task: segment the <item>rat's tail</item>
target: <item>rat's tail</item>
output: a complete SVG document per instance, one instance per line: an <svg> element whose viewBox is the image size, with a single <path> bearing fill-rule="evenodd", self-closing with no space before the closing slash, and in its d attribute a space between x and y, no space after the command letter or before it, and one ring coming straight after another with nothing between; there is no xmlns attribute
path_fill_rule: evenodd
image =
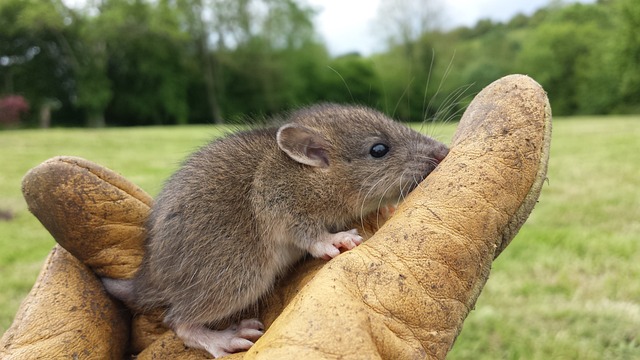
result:
<svg viewBox="0 0 640 360"><path fill-rule="evenodd" d="M105 278L101 278L103 284L109 294L114 297L121 301L130 306L135 303L134 284L134 279L117 279L109 278L103 277Z"/></svg>

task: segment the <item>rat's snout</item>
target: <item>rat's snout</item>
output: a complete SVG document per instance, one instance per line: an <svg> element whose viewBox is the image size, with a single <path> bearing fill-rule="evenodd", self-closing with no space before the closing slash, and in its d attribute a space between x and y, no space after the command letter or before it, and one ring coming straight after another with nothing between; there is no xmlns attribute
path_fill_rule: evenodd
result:
<svg viewBox="0 0 640 360"><path fill-rule="evenodd" d="M435 151L433 153L433 157L439 165L439 163L446 157L449 152L449 148L446 145L442 144L442 145L437 147Z"/></svg>

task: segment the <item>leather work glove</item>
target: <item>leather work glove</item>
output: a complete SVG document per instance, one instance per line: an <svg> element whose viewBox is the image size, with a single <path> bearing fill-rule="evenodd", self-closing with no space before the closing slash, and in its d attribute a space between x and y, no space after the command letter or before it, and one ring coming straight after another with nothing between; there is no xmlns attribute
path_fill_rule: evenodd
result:
<svg viewBox="0 0 640 360"><path fill-rule="evenodd" d="M544 90L528 76L510 75L494 82L477 95L464 114L450 146L450 152L433 173L424 180L365 243L328 261L308 260L292 271L263 303L259 317L268 329L249 351L228 356L232 359L444 359L488 278L492 261L506 248L533 209L546 176L551 136L551 110ZM161 310L147 314L132 314L123 304L108 296L98 277L132 278L143 257L144 224L152 204L151 197L126 179L99 165L74 157L54 157L31 170L23 179L23 192L30 210L58 242L47 259L36 282L1 341L0 359L74 358L83 359L121 359L133 354L138 359L202 359L211 357L203 351L187 348L161 321ZM387 214L377 214L361 232L371 235Z"/></svg>

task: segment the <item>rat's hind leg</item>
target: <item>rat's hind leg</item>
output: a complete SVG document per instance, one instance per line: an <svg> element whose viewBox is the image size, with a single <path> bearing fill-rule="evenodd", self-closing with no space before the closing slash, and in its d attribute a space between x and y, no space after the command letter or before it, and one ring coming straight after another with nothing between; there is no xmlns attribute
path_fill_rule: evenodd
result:
<svg viewBox="0 0 640 360"><path fill-rule="evenodd" d="M198 324L184 323L175 324L172 326L178 337L182 339L187 346L206 350L216 358L236 352L241 351L248 350L253 344L263 333L264 326L258 319L247 319L235 324L224 330L212 330L203 325Z"/></svg>

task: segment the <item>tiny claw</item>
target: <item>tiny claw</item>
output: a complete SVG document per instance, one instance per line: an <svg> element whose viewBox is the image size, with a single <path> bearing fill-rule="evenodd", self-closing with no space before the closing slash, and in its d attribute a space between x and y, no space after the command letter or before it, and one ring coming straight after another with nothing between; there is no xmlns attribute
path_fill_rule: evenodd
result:
<svg viewBox="0 0 640 360"><path fill-rule="evenodd" d="M340 249L350 250L361 244L363 242L363 238L358 235L357 229L353 229L333 234L328 234L324 237L320 239L310 247L309 252L315 257L329 260L335 257L341 253Z"/></svg>

